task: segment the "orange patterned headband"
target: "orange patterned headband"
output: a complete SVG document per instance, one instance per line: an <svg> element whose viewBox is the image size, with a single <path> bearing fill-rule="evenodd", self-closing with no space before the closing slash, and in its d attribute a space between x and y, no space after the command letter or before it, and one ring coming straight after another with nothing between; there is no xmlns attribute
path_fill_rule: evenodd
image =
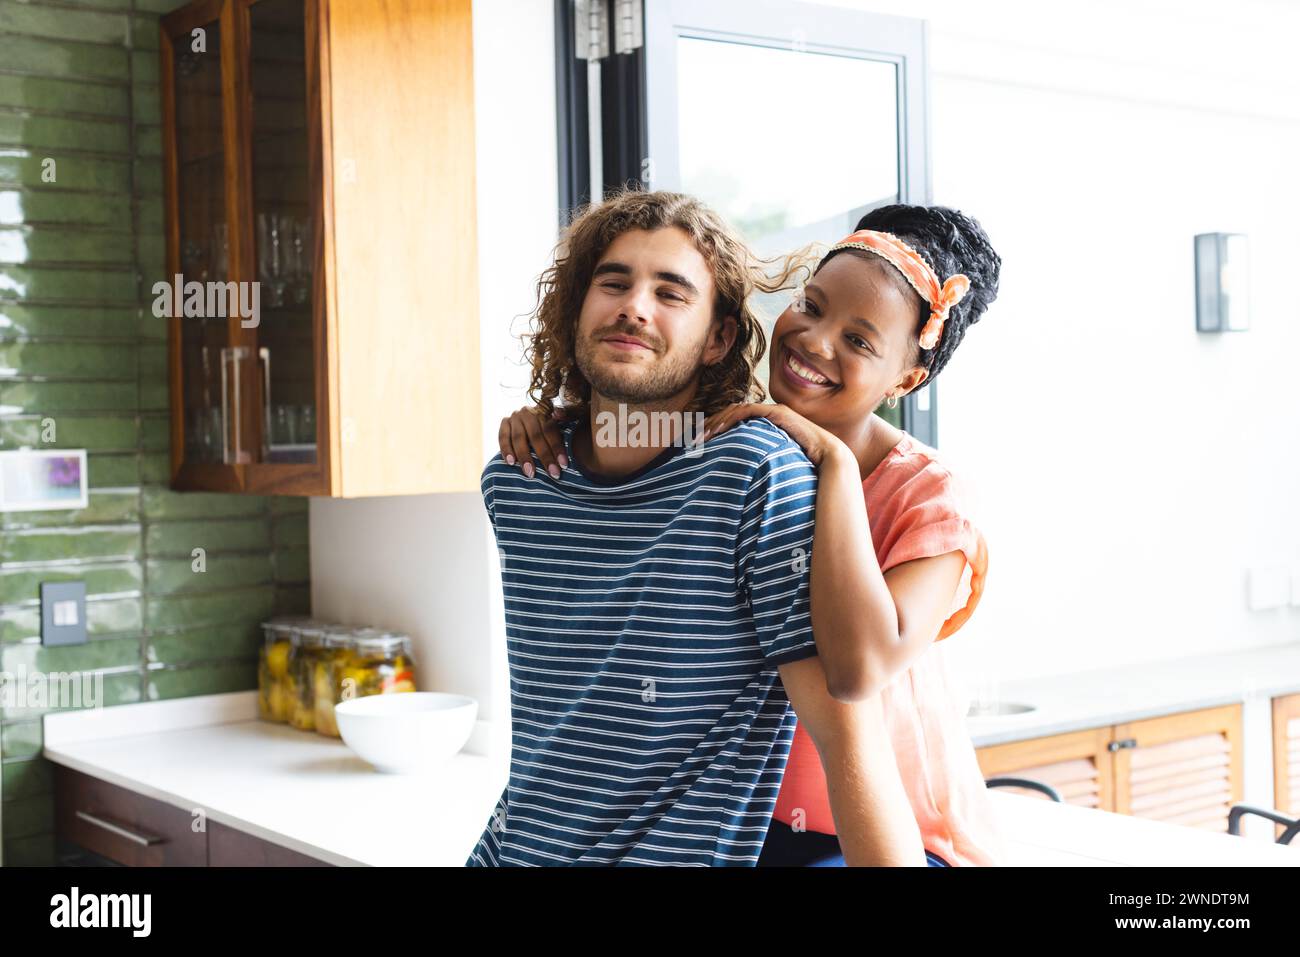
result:
<svg viewBox="0 0 1300 957"><path fill-rule="evenodd" d="M869 230L858 230L830 248L828 253L845 248L861 249L885 259L897 268L912 286L931 307L931 313L919 337L921 347L928 350L937 345L950 309L962 299L970 288L969 278L963 274L956 274L941 283L933 270L913 248L891 233Z"/></svg>

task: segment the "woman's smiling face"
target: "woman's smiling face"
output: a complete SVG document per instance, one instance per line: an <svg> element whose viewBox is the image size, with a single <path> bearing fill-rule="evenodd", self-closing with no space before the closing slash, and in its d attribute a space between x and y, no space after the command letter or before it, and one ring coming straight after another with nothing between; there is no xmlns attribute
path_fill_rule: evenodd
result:
<svg viewBox="0 0 1300 957"><path fill-rule="evenodd" d="M898 276L891 265L873 255L866 259L846 250L829 259L804 288L804 309L793 303L778 318L773 331L769 362L769 391L773 399L832 432L862 426L887 394L901 394L914 388L926 377L925 369L908 364L920 319L921 298Z"/></svg>

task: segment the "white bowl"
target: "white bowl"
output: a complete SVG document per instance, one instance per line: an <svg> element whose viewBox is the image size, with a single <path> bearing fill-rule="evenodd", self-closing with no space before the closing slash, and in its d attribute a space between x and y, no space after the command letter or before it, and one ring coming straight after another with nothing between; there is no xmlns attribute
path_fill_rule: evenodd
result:
<svg viewBox="0 0 1300 957"><path fill-rule="evenodd" d="M379 771L387 773L420 773L435 770L463 748L471 735L477 715L477 700L461 695L431 692L402 692L359 697L335 705L336 720L343 741L360 757Z"/></svg>

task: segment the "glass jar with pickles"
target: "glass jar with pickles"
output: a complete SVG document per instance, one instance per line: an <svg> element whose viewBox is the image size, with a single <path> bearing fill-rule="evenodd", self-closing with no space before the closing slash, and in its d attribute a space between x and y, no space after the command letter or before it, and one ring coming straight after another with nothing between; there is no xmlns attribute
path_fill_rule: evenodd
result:
<svg viewBox="0 0 1300 957"><path fill-rule="evenodd" d="M299 730L314 730L315 726L315 665L323 656L325 649L324 641L328 626L313 622L293 626L294 640L291 645L288 671L290 684L288 723Z"/></svg>
<svg viewBox="0 0 1300 957"><path fill-rule="evenodd" d="M259 653L258 672L258 694L259 717L268 721L284 723L288 721L290 697L289 662L295 626L304 620L297 617L280 617L262 623L264 641Z"/></svg>
<svg viewBox="0 0 1300 957"><path fill-rule="evenodd" d="M340 701L372 695L415 691L415 672L410 639L406 635L381 629L367 628L353 631L349 656L342 660L337 667L338 697Z"/></svg>
<svg viewBox="0 0 1300 957"><path fill-rule="evenodd" d="M352 657L352 639L356 629L340 625L326 629L323 638L323 647L319 657L313 662L315 730L322 735L340 737L333 706L341 700L339 696L339 671Z"/></svg>

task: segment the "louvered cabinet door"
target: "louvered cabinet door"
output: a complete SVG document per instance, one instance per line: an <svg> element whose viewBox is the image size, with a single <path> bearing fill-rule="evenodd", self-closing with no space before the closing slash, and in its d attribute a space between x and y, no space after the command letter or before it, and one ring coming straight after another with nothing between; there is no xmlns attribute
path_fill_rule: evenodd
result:
<svg viewBox="0 0 1300 957"><path fill-rule="evenodd" d="M1273 725L1275 808L1282 813L1292 816L1300 815L1300 694L1293 694L1273 699ZM1283 827L1277 826L1277 836L1282 833ZM1291 843L1300 843L1299 838Z"/></svg>
<svg viewBox="0 0 1300 957"><path fill-rule="evenodd" d="M1241 705L1236 704L1115 725L1113 745L1117 812L1211 831L1226 832L1229 807L1242 799L1243 786L1241 745L1242 725Z"/></svg>
<svg viewBox="0 0 1300 957"><path fill-rule="evenodd" d="M1111 809L1113 799L1112 763L1107 747L1111 739L1111 727L1098 728L984 747L977 750L977 757L984 779L1001 776L1026 778L1050 785L1060 793L1066 803L1093 808ZM998 790L1048 800L1042 792L1027 789L1009 787Z"/></svg>

